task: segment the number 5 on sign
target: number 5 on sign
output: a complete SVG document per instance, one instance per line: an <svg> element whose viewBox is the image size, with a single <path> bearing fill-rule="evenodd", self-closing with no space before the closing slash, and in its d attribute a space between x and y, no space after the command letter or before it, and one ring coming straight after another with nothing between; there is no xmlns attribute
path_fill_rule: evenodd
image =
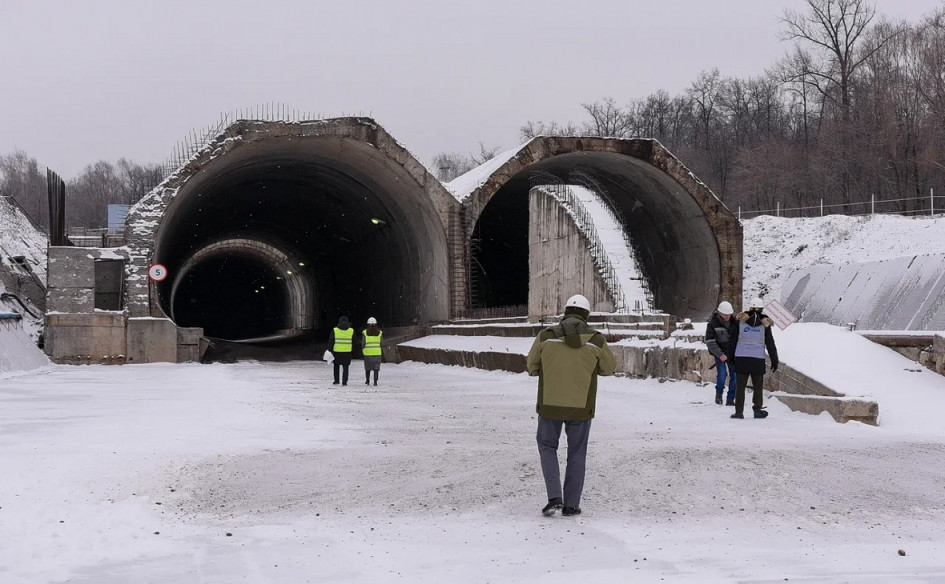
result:
<svg viewBox="0 0 945 584"><path fill-rule="evenodd" d="M162 281L166 278L168 274L167 270L165 266L161 264L154 264L149 267L148 271L148 275L150 279L156 282Z"/></svg>

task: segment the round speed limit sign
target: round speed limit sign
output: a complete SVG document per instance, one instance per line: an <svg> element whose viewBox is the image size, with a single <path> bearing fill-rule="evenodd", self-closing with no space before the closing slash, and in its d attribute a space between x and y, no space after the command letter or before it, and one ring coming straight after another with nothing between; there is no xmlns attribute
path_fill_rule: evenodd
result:
<svg viewBox="0 0 945 584"><path fill-rule="evenodd" d="M148 271L148 275L150 279L156 282L162 281L166 278L168 274L167 270L165 266L161 264L154 264L149 267Z"/></svg>

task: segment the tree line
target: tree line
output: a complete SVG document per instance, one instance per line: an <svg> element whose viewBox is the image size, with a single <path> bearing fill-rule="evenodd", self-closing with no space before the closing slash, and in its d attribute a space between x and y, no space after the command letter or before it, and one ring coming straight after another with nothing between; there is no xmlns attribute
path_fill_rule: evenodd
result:
<svg viewBox="0 0 945 584"><path fill-rule="evenodd" d="M780 20L782 39L791 42L791 51L759 76L746 79L722 76L718 69L702 72L682 94L672 96L664 90L623 104L609 97L582 106L588 118L580 123L528 121L519 130L523 142L540 135L582 135L627 138L656 138L732 209L810 208L805 214L818 214L820 205L839 213L867 213L870 199L889 201L876 211L905 213L928 211L930 188L945 193L945 6L938 9L916 24L891 22L877 15L875 6L864 0L807 0L804 11L786 10ZM470 156L465 165L454 161L434 169L443 181L462 173L446 171L468 167L477 157Z"/></svg>
<svg viewBox="0 0 945 584"><path fill-rule="evenodd" d="M163 180L162 165L141 165L123 158L114 164L102 160L88 165L79 176L67 181L65 207L66 225L70 227L102 228L107 226L107 204L133 204ZM25 152L18 150L11 154L0 157L0 194L10 198L42 229L48 229L49 208L45 169L41 172L36 160Z"/></svg>

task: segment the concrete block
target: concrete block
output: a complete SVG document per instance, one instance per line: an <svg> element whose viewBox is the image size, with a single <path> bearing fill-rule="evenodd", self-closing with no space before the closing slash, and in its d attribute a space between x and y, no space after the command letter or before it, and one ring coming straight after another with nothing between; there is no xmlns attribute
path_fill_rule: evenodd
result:
<svg viewBox="0 0 945 584"><path fill-rule="evenodd" d="M177 329L178 340L178 344L183 345L197 345L203 335L203 328L197 327L182 327Z"/></svg>
<svg viewBox="0 0 945 584"><path fill-rule="evenodd" d="M127 363L177 362L178 356L178 328L170 319L146 318L128 318L127 349Z"/></svg>
<svg viewBox="0 0 945 584"><path fill-rule="evenodd" d="M90 313L94 312L94 290L91 288L50 288L47 292L46 304L48 312L75 313Z"/></svg>
<svg viewBox="0 0 945 584"><path fill-rule="evenodd" d="M816 415L827 412L838 422L843 423L850 421L857 421L872 425L878 425L879 407L878 402L857 398L805 395L798 395L779 393L770 395L794 411Z"/></svg>
<svg viewBox="0 0 945 584"><path fill-rule="evenodd" d="M527 371L525 355L495 352L479 352L424 348L399 345L398 349L399 357L403 360L478 368L488 370L503 370L518 373Z"/></svg>
<svg viewBox="0 0 945 584"><path fill-rule="evenodd" d="M945 353L945 336L937 334L933 335L932 352L937 353Z"/></svg>
<svg viewBox="0 0 945 584"><path fill-rule="evenodd" d="M125 315L121 313L86 313L84 314L47 314L45 324L45 338L44 349L51 360L57 363L76 364L105 363L125 363L126 339Z"/></svg>
<svg viewBox="0 0 945 584"><path fill-rule="evenodd" d="M94 256L89 249L65 247L49 247L47 283L47 288L94 288Z"/></svg>

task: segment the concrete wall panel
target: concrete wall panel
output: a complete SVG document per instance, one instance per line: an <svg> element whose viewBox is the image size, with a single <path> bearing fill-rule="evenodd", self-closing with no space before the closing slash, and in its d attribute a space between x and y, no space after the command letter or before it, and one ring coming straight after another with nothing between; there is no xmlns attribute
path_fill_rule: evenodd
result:
<svg viewBox="0 0 945 584"><path fill-rule="evenodd" d="M128 342L127 363L178 362L178 328L170 319L151 318L129 318L127 336Z"/></svg>
<svg viewBox="0 0 945 584"><path fill-rule="evenodd" d="M782 288L782 304L803 322L824 322L841 326L854 322L859 330L945 330L945 254L897 258L872 262L837 265L816 265L808 269L798 271L787 278Z"/></svg>
<svg viewBox="0 0 945 584"><path fill-rule="evenodd" d="M588 250L588 242L565 209L554 198L532 188L529 195L529 265L528 316L533 321L549 315L562 314L565 301L574 294L582 294L589 298L593 312L613 312L614 302Z"/></svg>
<svg viewBox="0 0 945 584"><path fill-rule="evenodd" d="M122 313L53 314L46 315L46 331L44 349L53 361L57 363L79 364L102 363L123 363L126 349L126 316Z"/></svg>

